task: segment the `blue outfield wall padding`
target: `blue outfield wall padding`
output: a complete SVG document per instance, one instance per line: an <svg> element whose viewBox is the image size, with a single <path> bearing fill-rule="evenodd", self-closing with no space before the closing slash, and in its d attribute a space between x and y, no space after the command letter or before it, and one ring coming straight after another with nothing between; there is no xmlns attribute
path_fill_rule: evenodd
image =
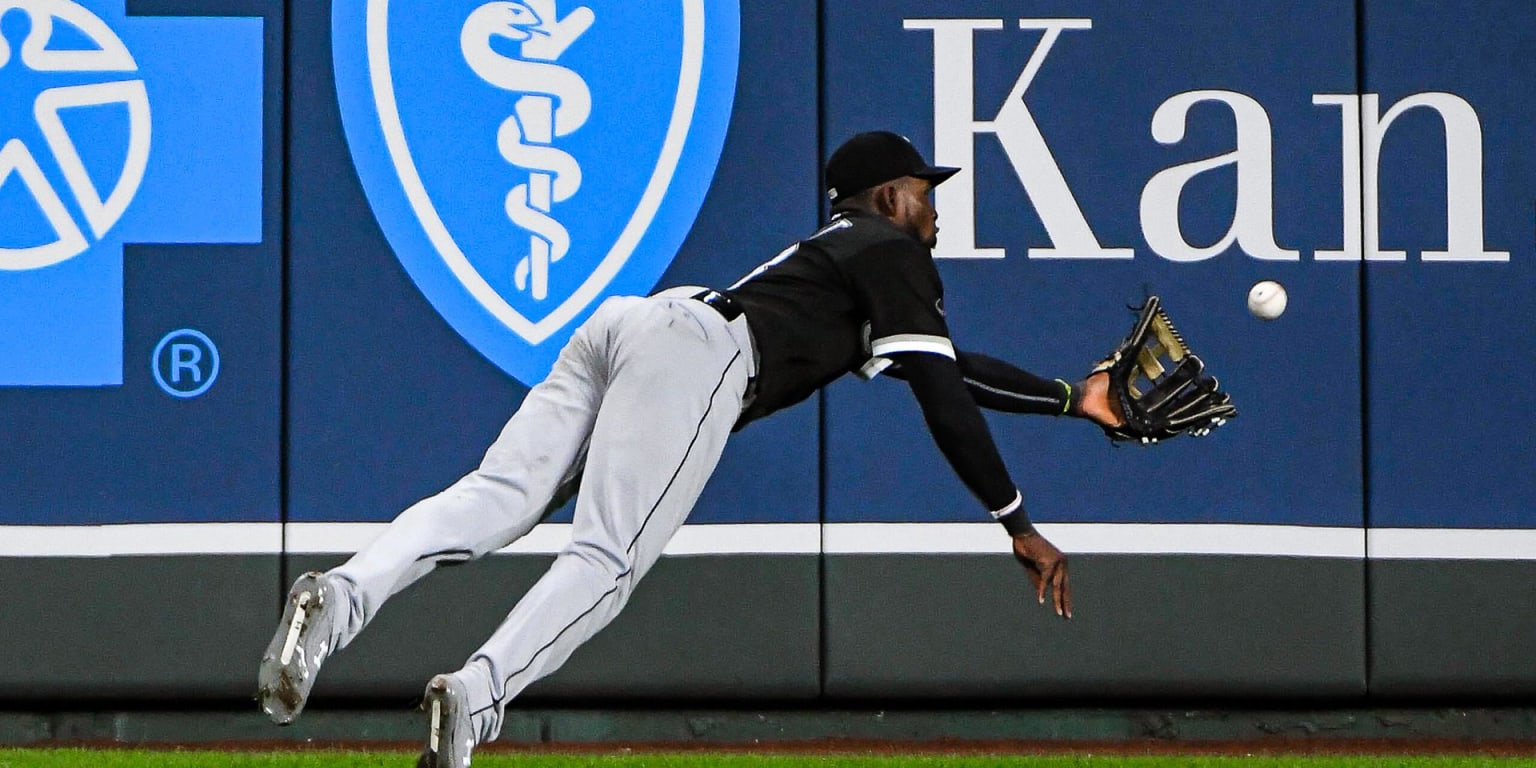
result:
<svg viewBox="0 0 1536 768"><path fill-rule="evenodd" d="M431 302L450 299L423 295L394 255L397 245L383 237L375 218L407 215L410 211L372 209L351 168L356 157L378 165L383 146L344 136L331 80L334 63L344 84L363 77L360 48L331 48L339 34L327 9L303 8L295 14L293 55L295 76L294 155L316 159L293 167L292 335L290 345L290 521L382 521L472 469L537 376L504 372L444 322ZM704 195L698 219L658 284L701 283L724 287L816 224L815 31L812 9L748 5L742 9L738 39L727 30L705 40L706 59L712 46L741 45L737 80L733 98L721 104L702 104L694 120L731 126L717 167L701 167L672 183L678 193ZM801 409L735 440L692 522L816 522L815 412ZM425 150L419 164L463 162L458 187L485 187L476 216L445 221L466 244L487 243L487 280L498 280L490 263L502 249L515 261L528 235L508 219L500 200L516 181L516 169L496 154L496 123L476 133L446 110L432 131L407 122L405 135L462 132L463 158ZM602 222L622 220L620 212L593 218L580 206L604 198L603 183L626 183L653 154L629 158L617 149L576 144L574 159L591 164L570 203L588 228L571 232L595 249L619 235ZM590 68L593 135L620 133L624 110L672 103L677 84L658 81L648 90L616 75L613 61L577 59L570 66ZM508 117L517 99L480 84L467 71L452 81L471 100L503 101ZM594 22L586 46L599 48L629 21ZM457 50L418 54L449 72L465 67ZM501 289L517 307L539 303L517 293L509 265ZM553 281L560 268L579 276L583 264L551 265ZM529 354L549 360L546 341ZM597 305L595 297L564 331ZM363 94L351 109L371 109ZM630 286L630 292L650 291L650 283ZM392 227L421 226L389 219Z"/></svg>
<svg viewBox="0 0 1536 768"><path fill-rule="evenodd" d="M857 130L898 130L937 163L965 169L936 191L944 306L957 345L1075 381L1126 333L1133 304L1154 291L1241 412L1209 438L1118 449L1077 420L987 415L1029 513L1071 546L1083 617L1065 626L1035 606L1002 538L935 448L904 383L846 381L733 437L677 548L704 559L671 558L638 606L534 696L642 698L1077 697L1500 697L1536 689L1530 620L1519 611L1536 525L1531 388L1520 367L1531 357L1536 98L1530 88L1536 12L1523 0L1081 2L1030 7L985 0L954 9L914 0L683 0L670 4L527 3L559 26L524 46L484 0L304 3L273 0L86 0L5 10L0 35L12 52L0 79L0 559L0 616L46 616L0 637L0 652L25 660L0 675L0 699L244 696L288 576L338 558L377 525L471 471L576 325L608 295L687 283L724 287L821 223L824 155ZM541 538L534 553L459 572L414 596L337 675L334 697L395 695L413 683L426 654L389 667L393 643L444 598L491 625L554 546ZM1248 286L1267 278L1287 286L1289 309L1269 323L1247 313ZM972 662L1024 638L1034 654L1006 664Z"/></svg>
<svg viewBox="0 0 1536 768"><path fill-rule="evenodd" d="M27 183L0 182L0 221L32 224L0 227L0 326L0 529L0 616L6 617L0 652L13 661L0 676L0 700L116 698L238 700L250 692L257 639L276 615L273 591L280 565L283 254L283 3L247 1L196 4L99 2L42 4L7 9L0 24L14 55L0 77L6 108L0 111L0 137L19 138L42 176ZM48 46L35 60L18 45L22 30L47 28L28 13L56 13ZM56 264L21 270L15 261L76 236ZM212 522L256 525L268 538L240 526L203 536L177 526ZM222 557L156 555L223 548L244 554ZM63 207L52 220L36 222L46 200Z"/></svg>
<svg viewBox="0 0 1536 768"><path fill-rule="evenodd" d="M1045 419L996 416L990 422L1028 505L1042 520L1066 522L1227 522L1360 527L1361 523L1357 264L1319 262L1316 253L1342 243L1341 201L1317 191L1341 187L1340 116L1312 104L1316 94L1349 93L1354 83L1353 10L1330 2L1271 16L1226 2L1076 5L1071 19L1026 18L1005 3L971 8L968 21L942 20L922 3L840 4L826 12L827 144L874 124L902 130L938 159L968 169L937 189L940 264L948 319L958 347L1001 356L1047 377L1077 380L1126 333L1134 316L1122 308L1151 291L1160 295L1179 328L1231 393L1242 415L1207 441L1178 441L1147 451L1111 450L1093 428ZM940 460L903 385L844 381L829 390L827 520L978 521L986 517ZM1290 286L1291 308L1280 321L1263 324L1245 311L1247 287L1265 277ZM1122 478L1162 478L1122 504L1107 500L1103 489Z"/></svg>
<svg viewBox="0 0 1536 768"><path fill-rule="evenodd" d="M1536 427L1522 415L1536 405L1536 390L1522 370L1532 356L1531 316L1536 313L1532 199L1536 196L1536 151L1529 137L1536 120L1536 94L1527 86L1536 70L1528 54L1536 40L1526 2L1368 2L1365 6L1365 91L1377 100L1362 106L1362 125L1377 127L1363 151L1379 153L1377 180L1365 179L1364 189L1379 198L1379 242L1384 260L1367 260L1365 293L1370 497L1369 524L1384 529L1489 529L1470 532L1481 560L1372 560L1370 614L1373 693L1393 697L1528 697L1536 687L1536 664L1528 652L1536 633L1524 604L1532 569L1525 533L1510 530L1536 528L1536 479L1530 471ZM1373 539L1372 557L1391 553L1393 538ZM1451 550L1422 556L1452 557Z"/></svg>
<svg viewBox="0 0 1536 768"><path fill-rule="evenodd" d="M26 222L37 216L41 199L58 200L66 214L50 228L0 231L0 320L7 330L0 344L0 430L8 436L0 456L0 524L77 525L141 522L278 521L282 274L280 188L282 87L279 37L263 38L267 24L281 25L281 4L268 2L263 16L221 16L210 6L202 17L124 16L120 8L75 11L105 26L97 43L125 59L85 61L79 73L7 70L27 108L8 109L0 134L17 136L43 175L34 187L6 183L0 220ZM36 268L20 268L47 247L61 247L62 261ZM216 55L226 64L216 72L187 65ZM186 224L186 200L199 200L196 225ZM71 166L91 179L90 184L68 175ZM119 68L132 65L135 78L125 79Z"/></svg>
<svg viewBox="0 0 1536 768"><path fill-rule="evenodd" d="M988 416L1001 451L1034 519L1052 523L1233 523L1353 529L1362 527L1357 263L1325 262L1318 252L1341 247L1346 226L1340 197L1345 149L1339 112L1315 104L1328 94L1349 94L1355 86L1354 8L1334 1L1255 10L1249 3L1088 3L1027 13L1006 2L972 4L961 19L920 2L841 2L824 8L827 147L860 130L884 126L906 134L938 163L966 169L936 190L945 309L957 346L1009 359L1044 376L1076 380L1127 331L1134 314L1121 308L1157 292L1183 334L1232 394L1241 416L1206 440L1180 439L1152 449L1112 448L1091 424L1037 417ZM842 621L841 610L861 616L951 593L942 581L900 593L874 573L915 567L910 557L856 557L828 555L827 686L842 695L1075 695L1222 695L1359 695L1364 682L1362 567L1358 559L1319 562L1304 572L1329 598L1327 622L1307 621L1312 606L1295 594L1276 594L1270 617L1307 630L1332 661L1304 679L1264 648L1273 624L1221 620L1228 599L1279 576L1262 560L1229 570L1250 584L1226 584L1202 563L1159 558L1124 567L1089 557L1080 585L1096 616L1061 628L1043 620L1024 627L993 615L1012 600L989 594L944 601L946 618L915 616L910 636L894 641L891 626L870 619ZM827 391L827 522L984 522L987 514L945 465L903 383L840 381ZM1001 649L1024 641L1038 650L1026 661L950 667L914 650L938 648L955 631L993 633L954 641ZM1278 279L1290 288L1291 308L1279 321L1262 323L1246 311L1247 288L1259 279ZM1167 568L1169 593L1144 611L1125 606L1122 593L1137 586L1104 581L1106 574L1143 575ZM1025 610L1025 577L972 559L953 578L974 580L983 568L1014 581L995 586ZM1176 593L1196 573L1209 602ZM1187 666L1204 646L1211 664L1197 671ZM951 573L934 562L923 573ZM1189 619L1166 624L1163 612Z"/></svg>
<svg viewBox="0 0 1536 768"><path fill-rule="evenodd" d="M1536 310L1536 252L1533 248L1533 198L1536 194L1536 150L1529 138L1536 116L1536 94L1524 86L1536 72L1536 64L1524 55L1536 41L1531 24L1511 20L1530 16L1531 6L1517 2L1368 3L1366 9L1366 90L1378 103L1362 106L1365 123L1380 125L1377 131L1378 179L1364 188L1379 199L1380 260L1367 260L1367 354L1372 504L1369 521L1375 527L1536 528L1536 476L1528 470L1536 429L1529 420L1506 417L1536 406L1536 389L1517 369L1533 348L1529 318Z"/></svg>
<svg viewBox="0 0 1536 768"><path fill-rule="evenodd" d="M623 271L554 335L536 344L470 305L430 262L445 263L442 253L422 253L425 205L402 194L400 148L370 134L385 109L377 99L377 70L365 65L369 41L363 3L295 8L293 28L293 155L314 160L293 165L289 433L289 523L381 523L472 470L570 332L605 296L681 284L724 287L818 225L815 3L790 3L714 3L680 2L641 19L637 9L591 4L594 22L555 63L584 82L591 102L585 124L552 142L581 168L581 186L549 213L573 238L568 257L550 262L547 298L518 285L516 262L530 253L529 232L509 220L504 202L510 190L538 175L500 155L498 131L523 97L488 86L460 52L458 31L482 2L434 5L432 23L414 23L409 3L391 6L389 51L404 141L448 232L504 303L536 321L573 296L640 207L644 183L660 172L668 128L687 116L690 128L669 187L634 253L664 260L632 275ZM577 654L570 669L532 695L660 695L809 697L819 692L819 575L812 532L796 558L666 563L637 590L641 628L633 607L593 643L608 650ZM819 519L816 409L814 401L734 437L688 522L698 524L797 523L813 530ZM445 583L470 585L439 600L405 596L359 643L356 660L340 657L334 690L344 697L418 687L424 656L388 652L445 600L474 615L452 648L467 655L496 625L548 560L493 558L450 575L435 574L417 590L443 597ZM751 630L731 657L687 671L679 666L726 647L696 626L689 605L704 595L713 603L697 610L723 627L750 626L749 614L775 621L794 635ZM695 113L675 112L687 69L686 40L701 8L705 19ZM723 589L719 568L769 582ZM411 35L453 44L414 46L402 41ZM319 561L294 555L290 572ZM651 664L633 654L638 648L656 649ZM784 601L764 600L779 583ZM570 522L569 504L551 521ZM675 622L656 606L674 606ZM526 345L526 360L507 350ZM420 74L437 72L429 89ZM561 3L562 17L580 4Z"/></svg>

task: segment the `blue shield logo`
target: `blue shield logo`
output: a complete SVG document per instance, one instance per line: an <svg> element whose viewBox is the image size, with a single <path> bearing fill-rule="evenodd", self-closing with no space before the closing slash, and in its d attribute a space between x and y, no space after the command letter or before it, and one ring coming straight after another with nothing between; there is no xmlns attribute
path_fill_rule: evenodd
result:
<svg viewBox="0 0 1536 768"><path fill-rule="evenodd" d="M580 4L578 0L430 0L336 0L333 6L333 47L338 95L351 154L373 211L401 263L434 307L476 350L525 384L542 379L575 326L607 295L643 293L653 287L692 227L718 162L731 112L739 50L739 7L736 0Z"/></svg>

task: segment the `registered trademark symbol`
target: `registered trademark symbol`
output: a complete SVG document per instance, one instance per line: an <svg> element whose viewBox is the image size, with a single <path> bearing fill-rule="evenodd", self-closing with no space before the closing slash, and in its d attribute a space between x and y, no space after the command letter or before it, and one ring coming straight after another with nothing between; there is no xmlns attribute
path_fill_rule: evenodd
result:
<svg viewBox="0 0 1536 768"><path fill-rule="evenodd" d="M177 398L192 398L203 394L211 387L219 374L220 364L218 349L207 335L193 329L179 329L166 334L155 347L151 362L152 371L156 382L165 393Z"/></svg>

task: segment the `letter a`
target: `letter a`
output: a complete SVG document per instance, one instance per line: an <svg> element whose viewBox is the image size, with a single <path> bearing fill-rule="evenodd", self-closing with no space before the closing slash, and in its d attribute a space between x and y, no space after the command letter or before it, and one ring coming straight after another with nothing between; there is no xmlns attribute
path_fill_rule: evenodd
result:
<svg viewBox="0 0 1536 768"><path fill-rule="evenodd" d="M1189 108L1203 101L1219 101L1232 110L1236 125L1236 148L1231 152L1161 170L1148 181L1141 196L1140 217L1145 238L1154 252L1170 261L1191 262L1210 258L1227 250L1234 242L1251 257L1268 260L1299 260L1299 251L1283 249L1276 244L1273 231L1272 150L1270 123L1262 105L1244 94L1229 91L1209 90L1182 93L1169 98L1155 111L1151 127L1153 138L1164 145L1183 141ZM1237 184L1234 217L1227 233L1217 242L1201 249L1186 242L1179 225L1180 196L1187 183L1199 174L1228 165L1236 165Z"/></svg>

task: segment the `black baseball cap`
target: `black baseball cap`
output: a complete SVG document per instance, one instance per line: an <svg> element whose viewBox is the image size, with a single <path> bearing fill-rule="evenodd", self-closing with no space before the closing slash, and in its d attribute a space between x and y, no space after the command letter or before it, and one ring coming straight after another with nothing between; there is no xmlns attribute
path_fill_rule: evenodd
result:
<svg viewBox="0 0 1536 768"><path fill-rule="evenodd" d="M827 163L825 171L828 198L835 204L858 193L889 181L907 176L925 179L936 185L953 176L960 168L931 166L905 137L888 131L872 131L857 134L845 142L834 151Z"/></svg>

